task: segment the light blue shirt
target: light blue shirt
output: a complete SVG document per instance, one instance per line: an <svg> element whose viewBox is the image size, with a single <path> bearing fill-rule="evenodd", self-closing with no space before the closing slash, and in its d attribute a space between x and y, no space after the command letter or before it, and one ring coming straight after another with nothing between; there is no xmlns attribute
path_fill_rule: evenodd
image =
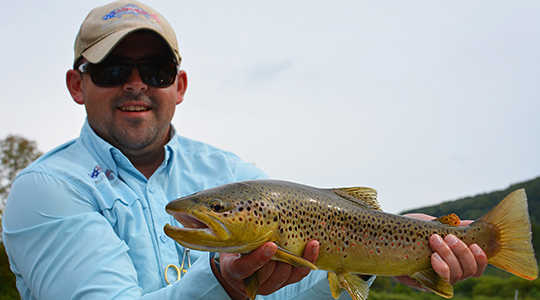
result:
<svg viewBox="0 0 540 300"><path fill-rule="evenodd" d="M208 252L190 251L191 262L196 261L178 282L175 268L168 268L167 277L171 283L167 285L164 274L168 265L181 266L185 249L164 234L163 228L166 223L181 226L164 209L169 201L205 189L230 182L262 178L268 178L266 174L253 165L243 161L234 154L174 134L165 148L165 160L149 179L142 175L121 152L97 136L86 122L78 138L59 147L44 155L19 174L12 186L3 217L3 238L22 299L167 299L230 299L210 269ZM315 271L299 283L285 287L272 295L260 299L332 299L325 271ZM350 299L345 291L341 298Z"/></svg>

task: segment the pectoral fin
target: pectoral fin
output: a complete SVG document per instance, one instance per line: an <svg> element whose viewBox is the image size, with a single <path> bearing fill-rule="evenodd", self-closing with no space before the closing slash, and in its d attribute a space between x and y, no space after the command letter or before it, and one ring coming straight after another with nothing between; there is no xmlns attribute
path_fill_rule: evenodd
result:
<svg viewBox="0 0 540 300"><path fill-rule="evenodd" d="M346 289L353 300L366 300L368 296L369 290L369 286L366 281L354 274L348 273L338 273L337 276L341 287Z"/></svg>
<svg viewBox="0 0 540 300"><path fill-rule="evenodd" d="M445 298L451 298L453 295L453 287L449 284L448 280L438 275L432 268L427 268L429 269L421 270L409 276L415 280L424 287L437 294Z"/></svg>
<svg viewBox="0 0 540 300"><path fill-rule="evenodd" d="M333 272L328 272L328 278L331 291L332 295L334 299L338 299L339 298L341 294L341 290L339 280L337 275Z"/></svg>
<svg viewBox="0 0 540 300"><path fill-rule="evenodd" d="M251 275L251 276L244 279L244 285L248 296L250 300L255 300L259 285L260 281L260 271L256 271L256 272Z"/></svg>
<svg viewBox="0 0 540 300"><path fill-rule="evenodd" d="M309 268L313 270L317 270L318 269L314 264L309 261L290 252L278 246L278 248L272 259L284 262L292 265L296 267L298 267Z"/></svg>

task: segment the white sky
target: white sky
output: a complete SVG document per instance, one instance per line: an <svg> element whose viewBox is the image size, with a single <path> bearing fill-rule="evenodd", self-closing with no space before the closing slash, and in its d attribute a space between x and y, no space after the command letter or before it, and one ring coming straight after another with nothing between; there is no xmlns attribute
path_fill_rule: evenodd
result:
<svg viewBox="0 0 540 300"><path fill-rule="evenodd" d="M383 210L395 212L504 188L510 184L540 176L540 1L434 1L286 0L264 1L157 0L144 2L162 13L176 30L189 83L188 92L173 121L180 134L232 151L266 171L270 176L320 187L369 186L377 189ZM65 71L72 66L74 39L81 23L91 9L108 1L3 1L3 20L0 24L0 77L3 95L0 116L0 138L16 133L37 142L40 150L46 151L77 136L85 117L84 107L74 104L64 84Z"/></svg>

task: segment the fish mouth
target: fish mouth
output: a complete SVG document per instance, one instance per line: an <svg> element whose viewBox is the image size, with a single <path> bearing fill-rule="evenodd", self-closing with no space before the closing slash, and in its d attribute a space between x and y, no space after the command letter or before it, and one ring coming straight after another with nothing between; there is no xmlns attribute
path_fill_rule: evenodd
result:
<svg viewBox="0 0 540 300"><path fill-rule="evenodd" d="M168 211L177 221L183 225L183 227L179 227L168 224L167 223L164 229L166 234L180 243L189 243L189 240L203 240L207 241L218 240L226 240L230 237L230 233L223 223L201 212L197 212L189 213Z"/></svg>
<svg viewBox="0 0 540 300"><path fill-rule="evenodd" d="M182 213L175 213L174 212L173 217L179 222L187 229L206 230L206 229L211 231L210 227L205 223L193 217L188 214Z"/></svg>

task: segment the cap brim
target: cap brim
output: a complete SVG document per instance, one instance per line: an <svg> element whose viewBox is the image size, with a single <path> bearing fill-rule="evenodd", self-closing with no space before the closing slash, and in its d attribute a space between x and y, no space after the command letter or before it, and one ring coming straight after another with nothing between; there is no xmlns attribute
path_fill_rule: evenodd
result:
<svg viewBox="0 0 540 300"><path fill-rule="evenodd" d="M136 27L134 28L127 28L113 33L107 36L96 43L81 53L81 55L91 63L95 64L99 63L105 59L111 51L115 48L117 44L121 41L128 35L136 31L143 30L150 30L156 33L161 37L162 37L169 47L174 56L179 64L180 60L178 53L166 42L166 38L159 32L150 27Z"/></svg>

